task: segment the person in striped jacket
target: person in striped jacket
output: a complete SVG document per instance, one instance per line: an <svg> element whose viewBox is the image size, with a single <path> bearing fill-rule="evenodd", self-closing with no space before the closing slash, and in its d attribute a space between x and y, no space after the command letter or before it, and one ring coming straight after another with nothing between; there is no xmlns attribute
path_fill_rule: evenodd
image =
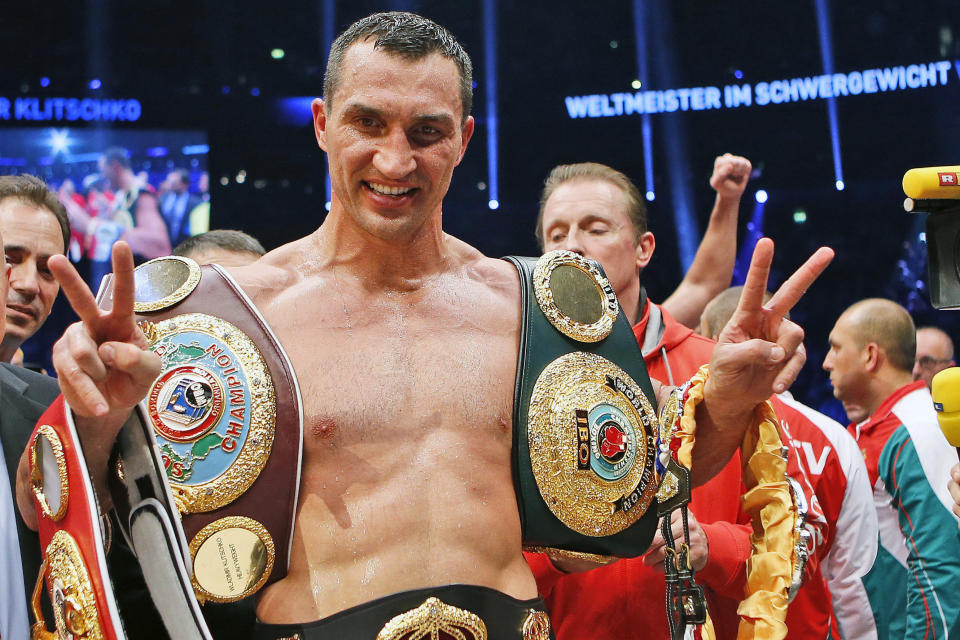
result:
<svg viewBox="0 0 960 640"><path fill-rule="evenodd" d="M949 445L938 426L930 392L922 380L911 380L917 340L914 325L906 309L887 299L865 299L844 310L829 335L830 348L822 366L829 373L835 396L841 401L851 423L848 428L863 453L872 486L879 524L879 551L873 568L864 578L878 638L943 639L960 631L960 537L947 484L951 467L958 462L956 450Z"/></svg>

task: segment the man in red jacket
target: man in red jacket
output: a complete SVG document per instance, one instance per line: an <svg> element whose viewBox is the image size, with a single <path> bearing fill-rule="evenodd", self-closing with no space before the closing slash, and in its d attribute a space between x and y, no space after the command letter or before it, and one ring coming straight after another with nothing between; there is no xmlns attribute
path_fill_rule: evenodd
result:
<svg viewBox="0 0 960 640"><path fill-rule="evenodd" d="M807 580L790 604L786 620L791 638L826 638L829 631L832 637L867 639L876 637L867 593L862 579L871 569L877 554L878 523L872 490L862 452L854 439L839 423L793 399L787 392L772 398L784 441L791 446L789 473L799 469L803 481L808 482L813 493L811 517L823 515L814 532L819 535L813 550L816 562ZM708 304L700 320L699 333L715 340L736 309L743 287L731 287Z"/></svg>
<svg viewBox="0 0 960 640"><path fill-rule="evenodd" d="M625 175L605 165L585 163L556 167L548 177L542 197L537 232L544 250L566 249L599 260L616 291L624 313L633 326L650 376L669 384L680 384L710 359L714 343L674 320L669 309L648 301L639 276L652 257L656 245L653 233L647 229L645 208L637 188ZM571 564L557 566L543 554L527 554L539 587L551 613L558 639L594 638L600 628L608 638L660 637L668 628L665 610L665 587L662 572L662 546L642 558L625 560L589 571L567 574L564 570L585 569ZM715 478L693 491L690 530L697 580L706 587L708 603L719 638L736 637L736 602L744 595L740 579L749 550L749 525L738 525L741 484L740 458L738 453ZM718 192L717 206L738 202L749 176L749 161L724 155L717 162L711 183ZM697 299L692 315L693 324L708 301L731 280L735 249L723 247L729 263L712 264L707 270L721 285L706 292L682 284L673 298L682 302ZM700 254L715 241L708 230ZM735 244L735 216L733 231L725 236Z"/></svg>
<svg viewBox="0 0 960 640"><path fill-rule="evenodd" d="M674 319L671 311L694 316L684 321L694 325L710 298L730 284L735 248L735 214L733 231L722 226L707 231L693 266L673 296L662 306L648 301L639 276L653 255L656 240L646 226L646 213L638 190L625 175L605 165L587 163L555 167L546 181L536 230L544 250L566 249L597 260L603 266L639 341L649 375L668 384L681 384L709 360L715 344ZM659 532L648 555L585 571L586 564L551 559L542 554L527 554L555 626L558 640L595 638L601 629L604 638L661 637L667 630L663 568L663 544ZM718 639L737 637L737 607L744 594L746 561L750 553L748 518L740 511L741 463L738 453L715 478L693 491L689 524L693 563L698 582L704 586ZM738 204L751 168L747 159L727 155L718 157L711 183L717 192L717 206L710 222L713 227L718 208ZM702 267L714 287L698 286L696 274Z"/></svg>

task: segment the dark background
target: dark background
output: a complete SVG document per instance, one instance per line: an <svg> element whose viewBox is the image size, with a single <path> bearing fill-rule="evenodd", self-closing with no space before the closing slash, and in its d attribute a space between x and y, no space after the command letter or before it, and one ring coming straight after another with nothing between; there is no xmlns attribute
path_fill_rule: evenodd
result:
<svg viewBox="0 0 960 640"><path fill-rule="evenodd" d="M324 219L325 163L309 125L289 126L278 119L274 101L288 96L320 96L327 40L357 18L379 10L404 9L422 13L449 27L471 54L475 67L477 132L443 208L446 229L492 255L536 253L533 230L541 182L554 164L590 160L607 163L631 175L645 191L640 116L572 120L567 115L564 96L627 91L638 74L635 16L645 21L649 69L644 90L768 81L823 74L816 2L573 1L496 3L496 67L498 92L499 210L488 209L486 81L484 1L369 2L365 0L297 2L148 1L135 3L88 0L70 3L6 3L2 18L0 96L136 98L144 105L141 121L114 128L206 130L211 149L212 227L239 228L256 235L269 249L313 231ZM888 296L909 307L919 324L938 323L959 339L960 318L929 308L920 218L903 213L900 179L908 167L960 163L960 63L944 86L838 98L837 107L845 190L836 191L826 101L652 115L656 200L648 206L658 251L644 279L653 300L663 300L682 278L672 206L680 196L673 185L686 183L701 234L714 199L708 183L714 156L727 151L747 156L759 170L748 187L741 210L741 228L751 218L756 188L769 191L762 231L776 239L775 284L819 244L835 247L838 258L795 311L794 317L806 327L809 362L795 389L796 396L841 418L820 367L830 326L845 306L863 297ZM960 59L960 16L954 0L847 2L821 2L828 17L836 72ZM4 128L30 124L0 121L0 157ZM792 221L796 208L808 213L804 225ZM287 55L275 61L269 52L278 46ZM91 78L102 79L101 89L89 89ZM247 176L241 185L234 179L242 169Z"/></svg>

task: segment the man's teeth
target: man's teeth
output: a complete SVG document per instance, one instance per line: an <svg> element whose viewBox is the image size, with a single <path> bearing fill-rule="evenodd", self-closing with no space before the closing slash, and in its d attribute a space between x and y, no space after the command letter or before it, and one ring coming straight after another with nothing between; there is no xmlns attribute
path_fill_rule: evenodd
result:
<svg viewBox="0 0 960 640"><path fill-rule="evenodd" d="M371 183L367 183L370 188L374 191L381 194L396 196L403 195L413 190L412 188L392 187Z"/></svg>

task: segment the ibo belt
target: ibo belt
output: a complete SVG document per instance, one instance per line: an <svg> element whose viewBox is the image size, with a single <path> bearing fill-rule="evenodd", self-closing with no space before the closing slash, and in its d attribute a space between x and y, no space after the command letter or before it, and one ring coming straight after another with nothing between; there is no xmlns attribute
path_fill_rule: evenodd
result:
<svg viewBox="0 0 960 640"><path fill-rule="evenodd" d="M629 324L621 313L615 293L597 263L565 250L546 253L541 259L509 257L520 273L523 296L523 317L514 414L514 473L525 547L552 548L606 555L635 556L646 551L656 527L656 510L648 510L658 488L655 469L657 421L652 389L639 348Z"/></svg>

